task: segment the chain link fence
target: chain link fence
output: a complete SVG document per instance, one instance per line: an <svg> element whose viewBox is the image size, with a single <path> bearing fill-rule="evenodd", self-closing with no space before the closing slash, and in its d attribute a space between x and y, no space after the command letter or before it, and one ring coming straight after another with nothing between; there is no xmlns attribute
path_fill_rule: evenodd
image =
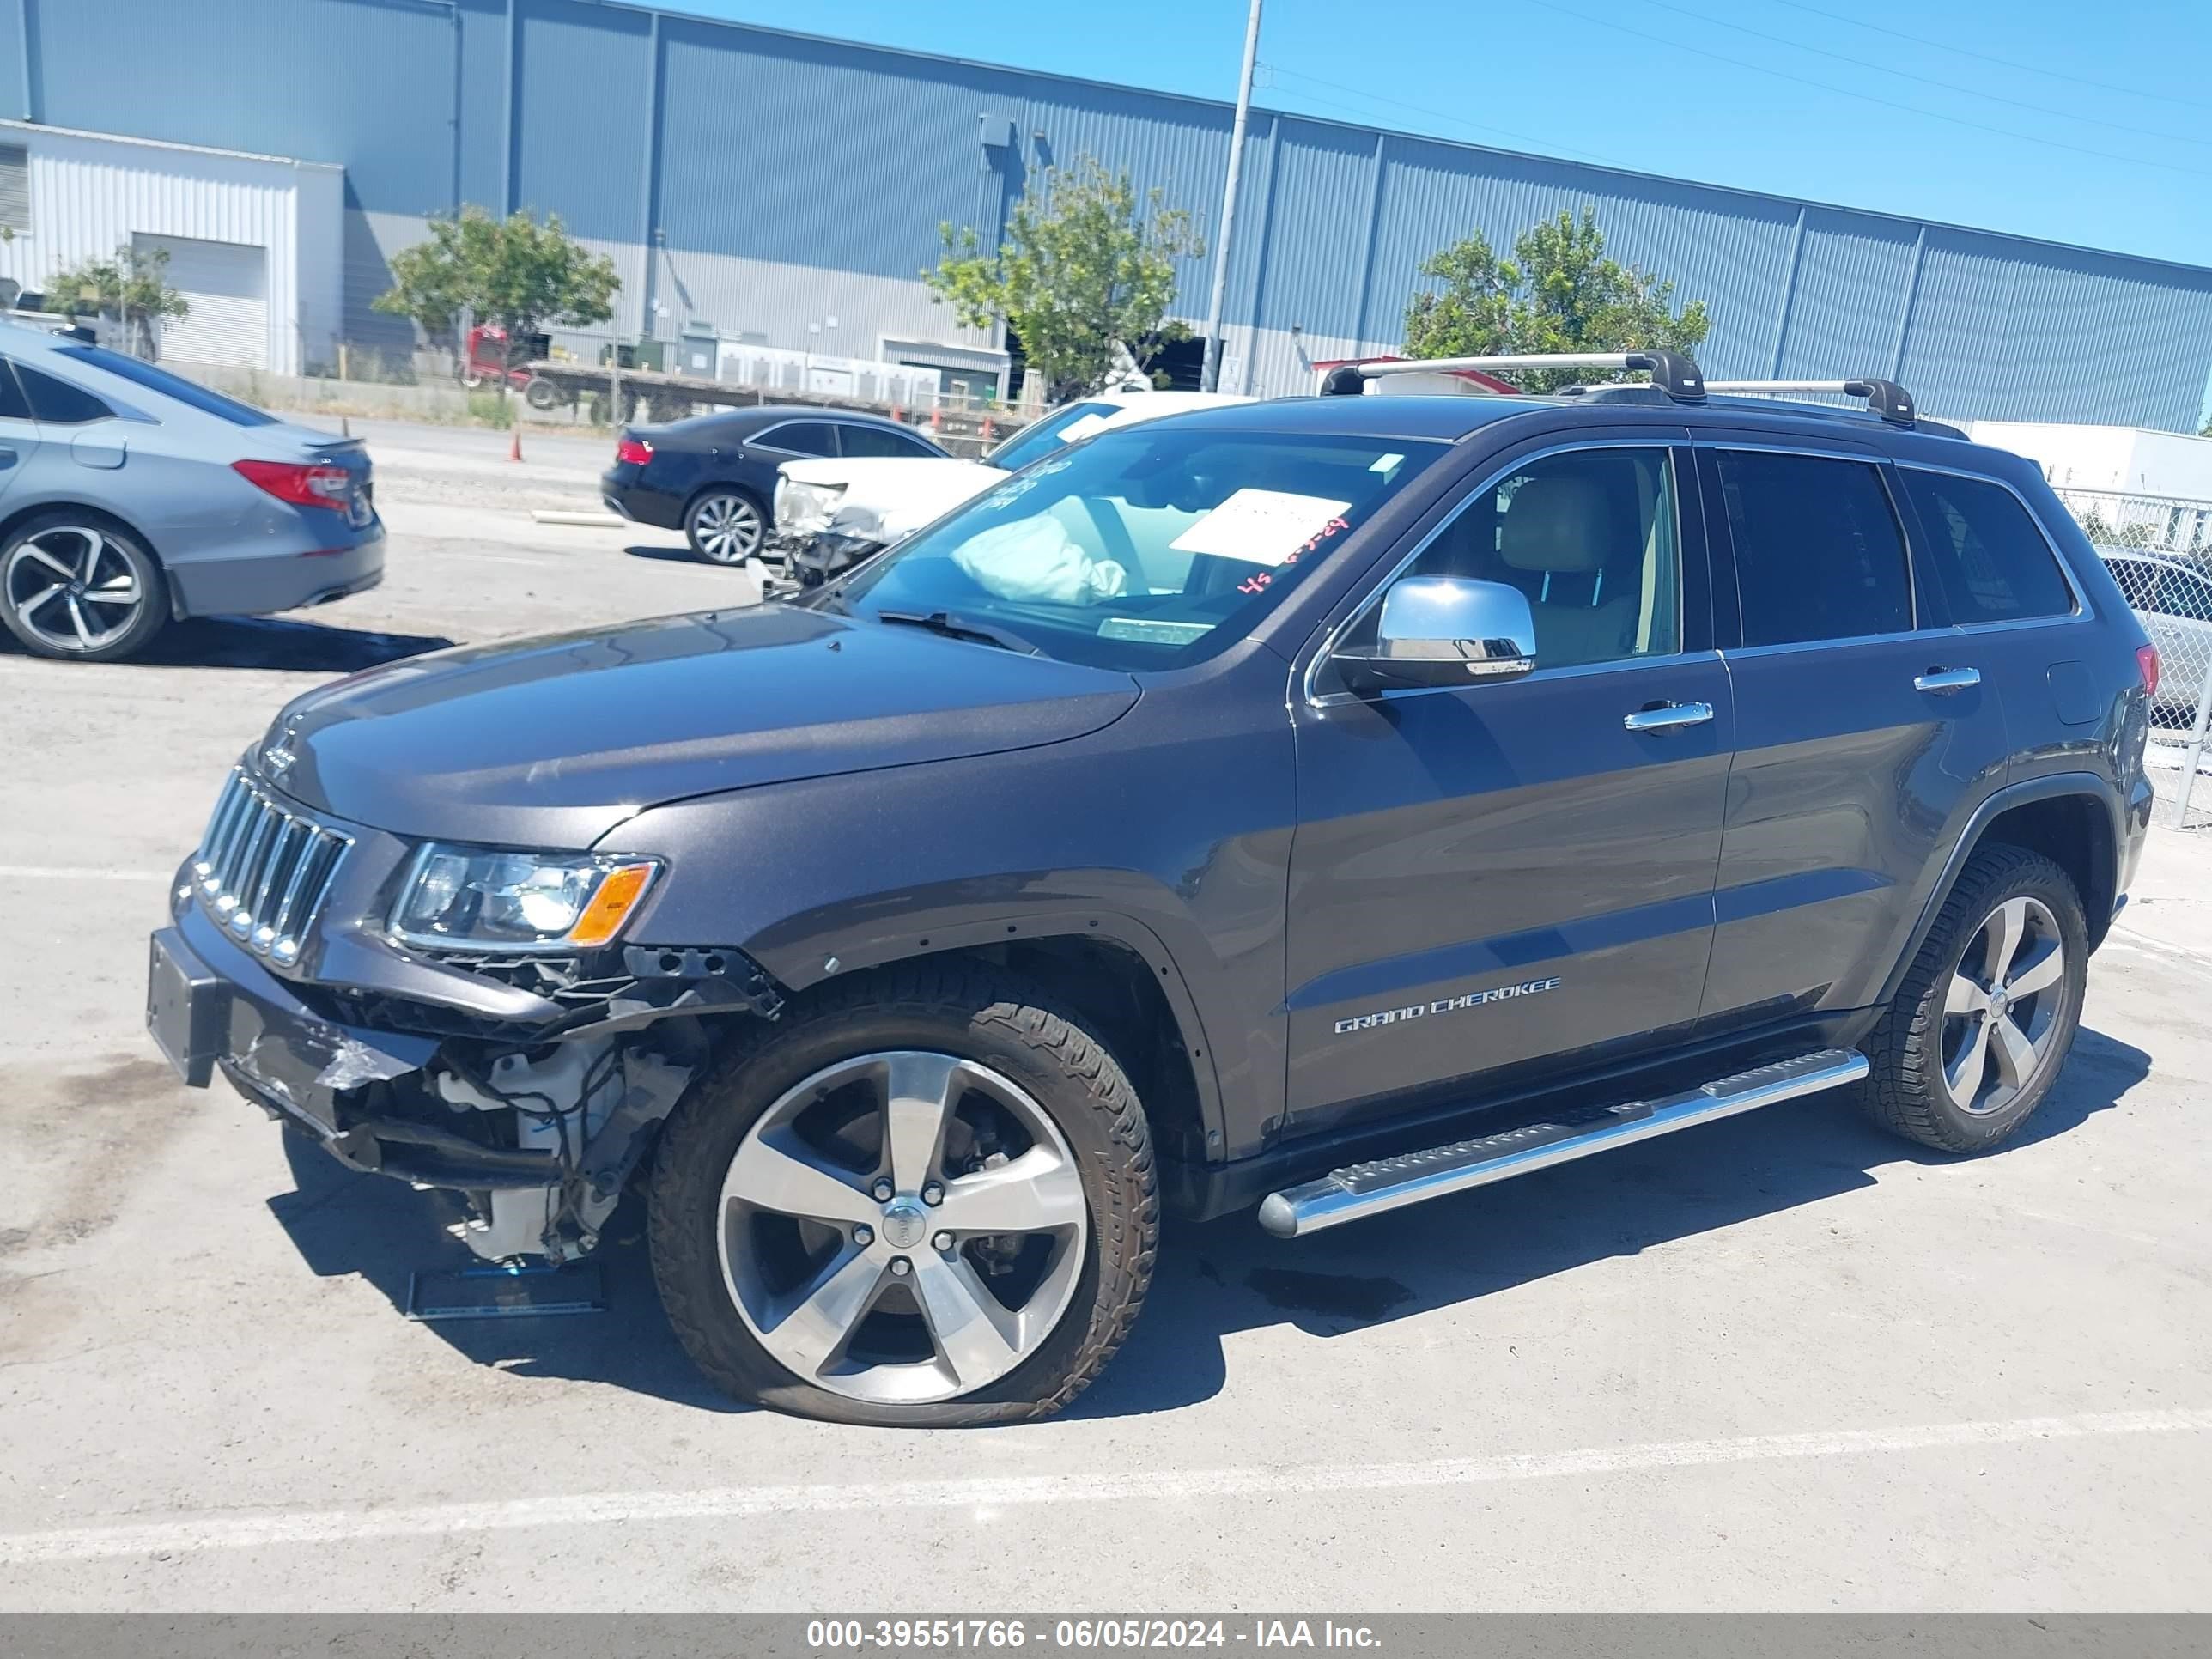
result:
<svg viewBox="0 0 2212 1659"><path fill-rule="evenodd" d="M2212 827L2212 743L2207 743L2208 724L2212 724L2212 501L2110 491L2058 488L2057 493L2088 535L2160 654L2160 684L2152 704L2148 763L2158 796L2158 820L2181 828Z"/></svg>
<svg viewBox="0 0 2212 1659"><path fill-rule="evenodd" d="M300 341L295 374L272 369L258 339L243 340L236 352L156 350L137 352L196 380L262 406L290 410L506 427L517 422L604 429L641 422L665 422L718 410L780 403L860 410L902 422L956 455L978 455L1034 417L1034 409L1009 407L995 397L996 384L922 365L848 358L708 337L623 342L617 364L606 337L556 336L519 343L510 356L500 340L472 333L434 345L423 344L403 325L372 334Z"/></svg>

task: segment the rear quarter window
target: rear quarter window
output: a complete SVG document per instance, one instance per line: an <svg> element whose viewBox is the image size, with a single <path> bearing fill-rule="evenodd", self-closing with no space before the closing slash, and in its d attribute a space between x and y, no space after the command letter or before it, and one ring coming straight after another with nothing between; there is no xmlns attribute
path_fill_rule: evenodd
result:
<svg viewBox="0 0 2212 1659"><path fill-rule="evenodd" d="M2073 593L2046 538L2020 500L2001 484L1905 467L1900 473L1927 539L1929 559L1949 605L1951 621L1961 624L2069 616L2076 610Z"/></svg>
<svg viewBox="0 0 2212 1659"><path fill-rule="evenodd" d="M72 384L18 362L15 369L34 421L47 424L82 424L106 418L113 412L98 397Z"/></svg>

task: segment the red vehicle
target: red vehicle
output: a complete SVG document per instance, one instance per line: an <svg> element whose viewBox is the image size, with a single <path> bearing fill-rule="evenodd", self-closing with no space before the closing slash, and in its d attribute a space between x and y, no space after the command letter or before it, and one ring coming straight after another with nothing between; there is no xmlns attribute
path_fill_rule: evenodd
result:
<svg viewBox="0 0 2212 1659"><path fill-rule="evenodd" d="M465 337L465 354L457 374L462 384L471 389L497 383L507 361L506 330L495 325L481 325L469 329ZM514 391L525 392L532 378L529 365L550 356L550 337L540 333L523 337L512 356L512 367L505 367L508 386Z"/></svg>

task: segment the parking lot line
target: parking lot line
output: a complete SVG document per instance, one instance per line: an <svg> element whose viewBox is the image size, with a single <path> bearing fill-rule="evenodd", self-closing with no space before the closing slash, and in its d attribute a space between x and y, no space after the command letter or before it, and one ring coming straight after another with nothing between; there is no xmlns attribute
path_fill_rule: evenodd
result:
<svg viewBox="0 0 2212 1659"><path fill-rule="evenodd" d="M0 865L0 878L18 878L47 880L78 880L166 883L170 878L170 872L156 870L121 870L108 868Z"/></svg>
<svg viewBox="0 0 2212 1659"><path fill-rule="evenodd" d="M1224 1496L1284 1497L1478 1486L1500 1482L2134 1435L2192 1433L2212 1430L2212 1407L2086 1414L1657 1443L1607 1448L1369 1465L1251 1466L1201 1470L1099 1474L580 1494L408 1507L182 1516L0 1535L0 1566L527 1528L899 1510L988 1510L1014 1506L1204 1499Z"/></svg>

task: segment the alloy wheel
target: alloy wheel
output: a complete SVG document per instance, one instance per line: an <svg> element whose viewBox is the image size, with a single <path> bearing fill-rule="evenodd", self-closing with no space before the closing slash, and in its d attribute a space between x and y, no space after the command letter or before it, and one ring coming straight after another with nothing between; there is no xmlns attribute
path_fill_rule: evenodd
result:
<svg viewBox="0 0 2212 1659"><path fill-rule="evenodd" d="M93 653L124 636L138 621L149 599L131 560L103 531L90 526L57 526L39 531L11 549L0 572L0 592L20 628L58 654Z"/></svg>
<svg viewBox="0 0 2212 1659"><path fill-rule="evenodd" d="M2039 1078L2057 1049L2066 966L2063 937L2053 913L2040 899L2017 896L1999 904L1970 940L1946 990L1942 1051L1944 1085L1954 1104L1970 1115L1988 1116L2005 1110Z"/></svg>
<svg viewBox="0 0 2212 1659"><path fill-rule="evenodd" d="M708 496L694 510L691 530L700 549L708 557L718 562L739 563L755 555L762 540L763 526L761 514L750 500L741 495L729 494Z"/></svg>
<svg viewBox="0 0 2212 1659"><path fill-rule="evenodd" d="M904 1050L866 1054L817 1072L782 1095L754 1124L730 1162L715 1218L725 1288L755 1338L786 1369L811 1385L872 1404L921 1404L966 1396L1000 1379L1037 1352L1068 1311L1083 1269L1090 1222L1078 1165L1065 1138L1035 1098L995 1068L948 1054Z"/></svg>

